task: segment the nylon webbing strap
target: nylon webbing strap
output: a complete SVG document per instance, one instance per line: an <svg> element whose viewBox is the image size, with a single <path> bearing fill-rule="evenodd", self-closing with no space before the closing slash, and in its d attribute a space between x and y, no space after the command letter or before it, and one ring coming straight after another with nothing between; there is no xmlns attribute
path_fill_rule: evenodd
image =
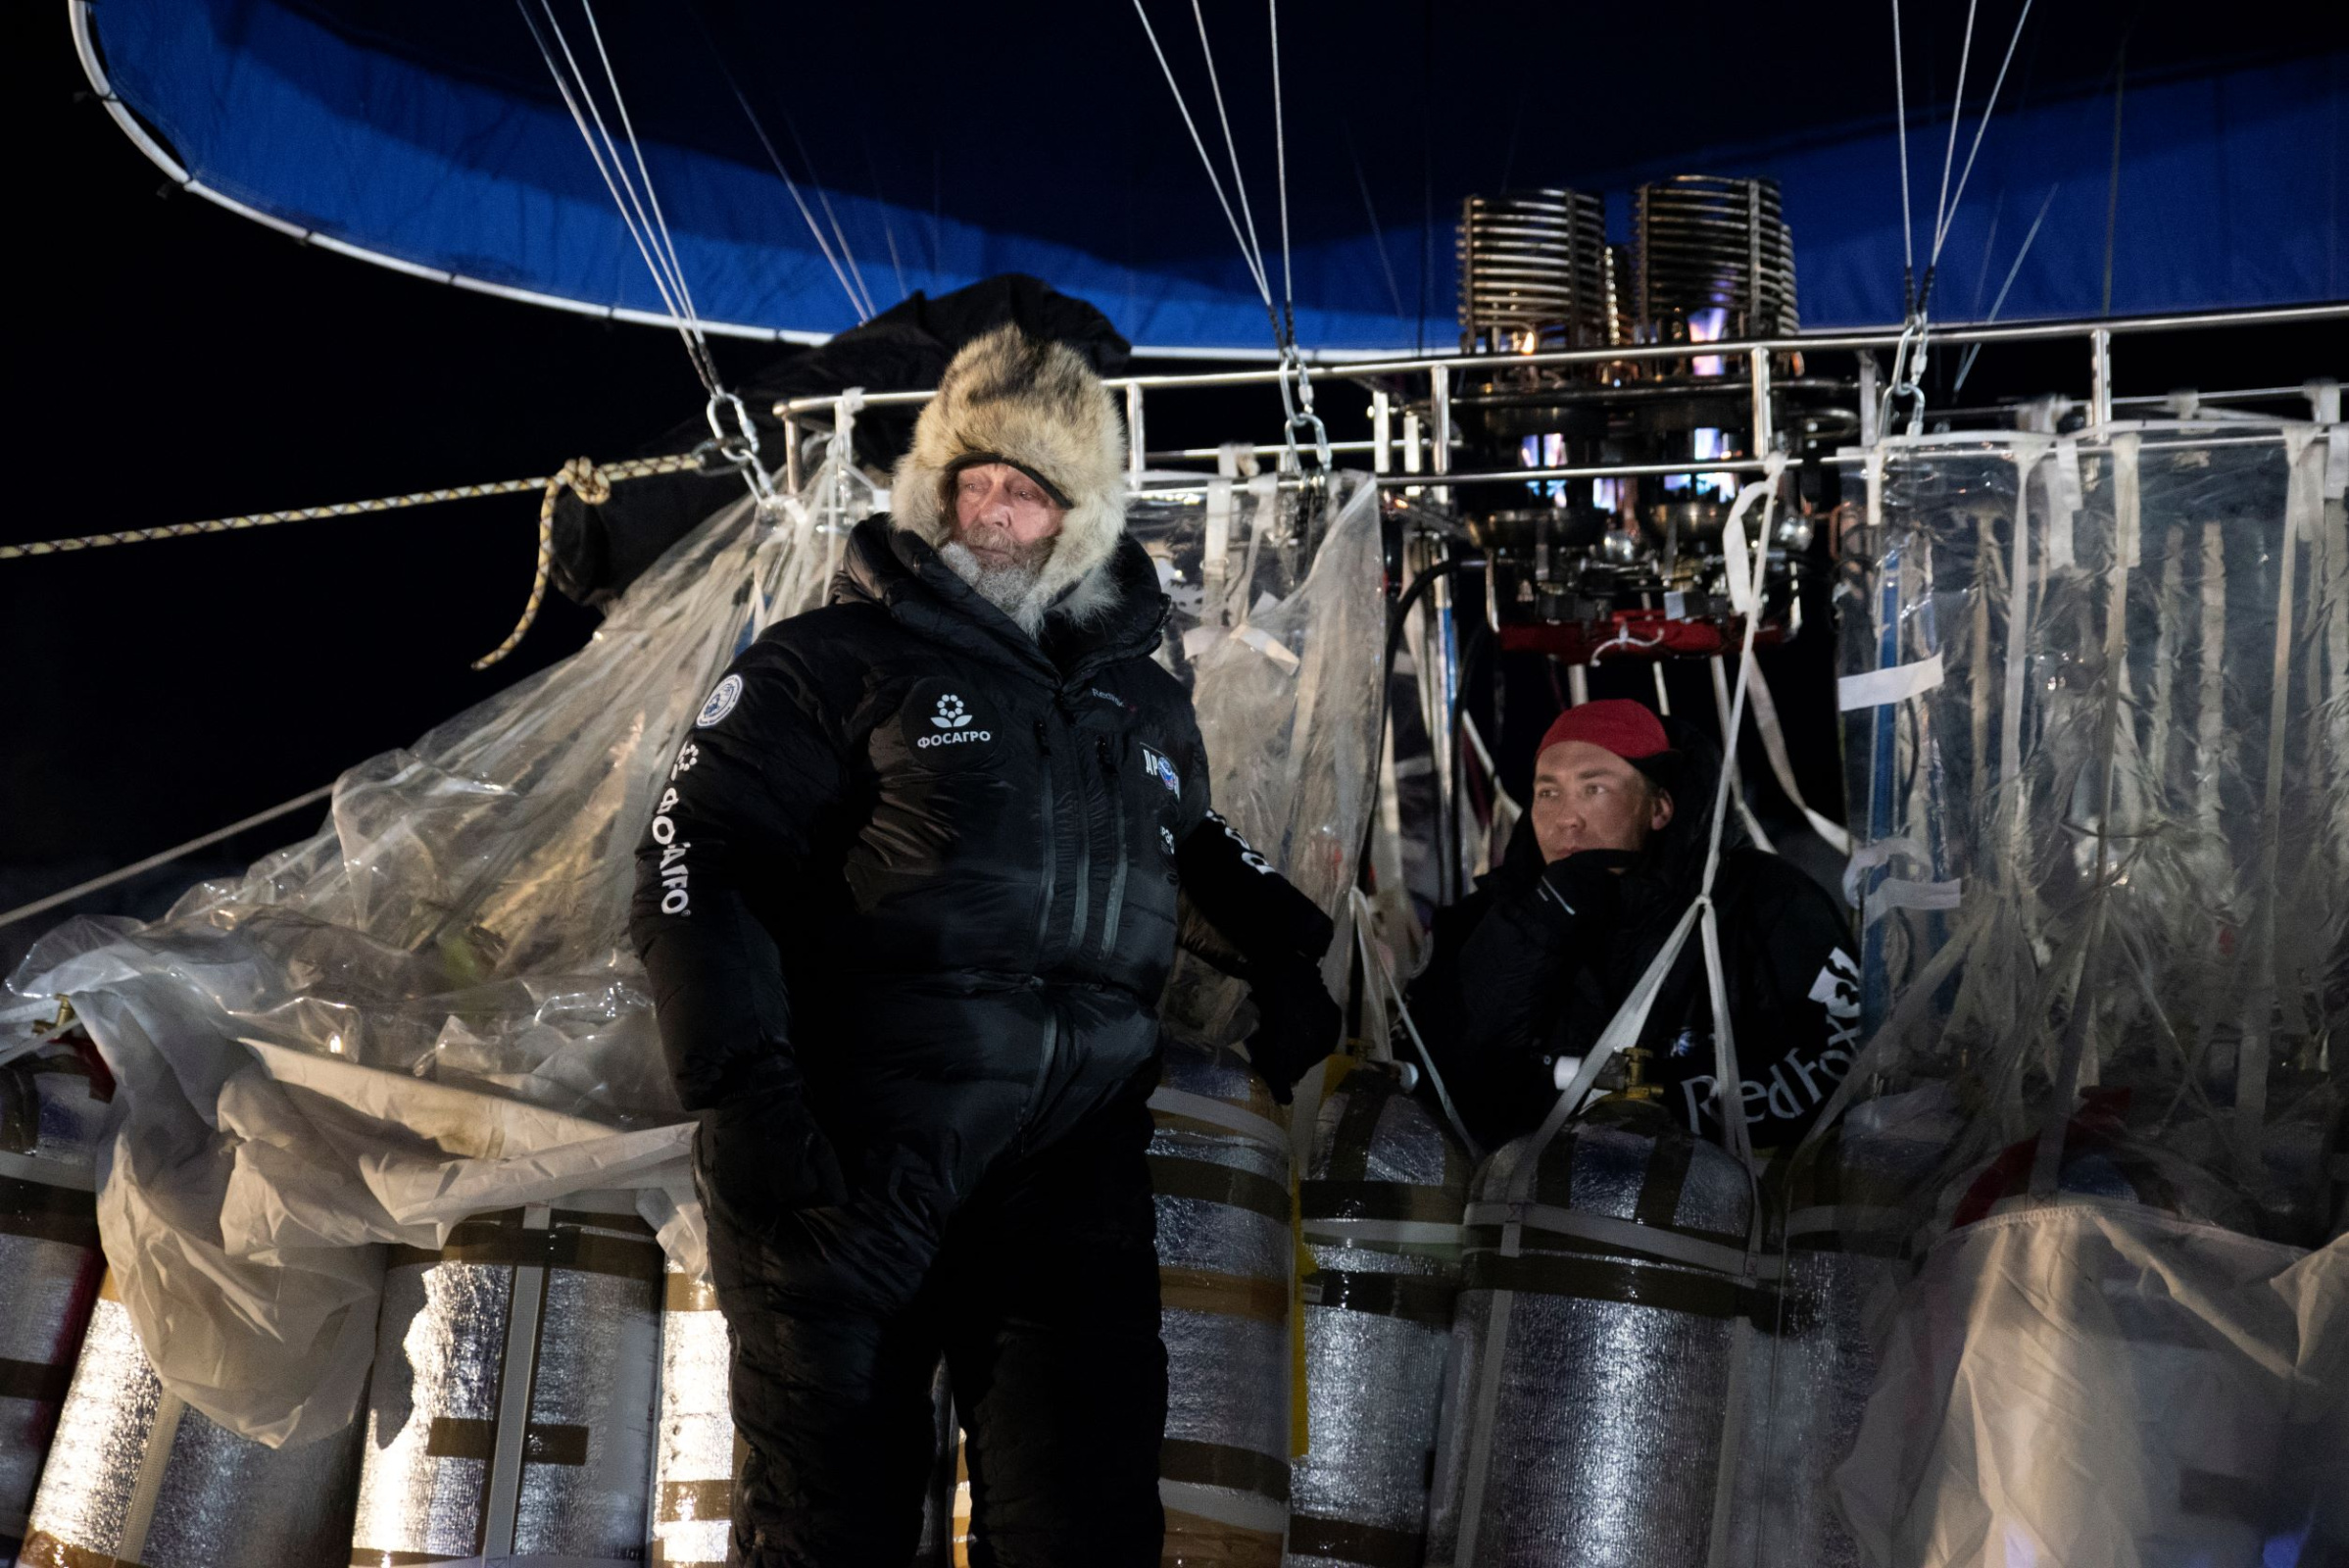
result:
<svg viewBox="0 0 2349 1568"><path fill-rule="evenodd" d="M1290 1467L1285 1459L1240 1447L1188 1440L1166 1439L1160 1446L1159 1474L1166 1481L1252 1493L1275 1502L1287 1503L1290 1497Z"/></svg>
<svg viewBox="0 0 2349 1568"><path fill-rule="evenodd" d="M1359 1272L1320 1269L1308 1276L1303 1285L1304 1304L1406 1319L1441 1328L1448 1328L1458 1288L1452 1281L1422 1275Z"/></svg>
<svg viewBox="0 0 2349 1568"><path fill-rule="evenodd" d="M1292 1287L1286 1279L1233 1275L1210 1270L1161 1266L1158 1274L1161 1309L1201 1312L1277 1324L1287 1320Z"/></svg>
<svg viewBox="0 0 2349 1568"><path fill-rule="evenodd" d="M1274 1121L1227 1102L1180 1090L1162 1087L1152 1091L1147 1103L1153 1112L1186 1119L1243 1135L1286 1153L1291 1146L1288 1134Z"/></svg>
<svg viewBox="0 0 2349 1568"><path fill-rule="evenodd" d="M1734 1278L1713 1273L1688 1273L1599 1257L1542 1254L1507 1255L1476 1250L1465 1260L1463 1291L1521 1292L1646 1306L1705 1317L1728 1318L1746 1314L1753 1295Z"/></svg>
<svg viewBox="0 0 2349 1568"><path fill-rule="evenodd" d="M1197 1200L1246 1208L1286 1227L1291 1217L1290 1196L1285 1186L1258 1173L1182 1156L1153 1154L1148 1156L1153 1191L1159 1197Z"/></svg>
<svg viewBox="0 0 2349 1568"><path fill-rule="evenodd" d="M1625 1254L1679 1263L1738 1275L1747 1270L1748 1253L1741 1238L1715 1238L1678 1226L1660 1226L1541 1204L1515 1203L1471 1204L1466 1213L1471 1248L1491 1244L1478 1233L1513 1223L1535 1233L1587 1243ZM1754 1259L1758 1276L1767 1277L1773 1272L1774 1260L1764 1257Z"/></svg>
<svg viewBox="0 0 2349 1568"><path fill-rule="evenodd" d="M1351 1521L1300 1513L1292 1514L1286 1549L1291 1556L1322 1557L1372 1568L1421 1568L1426 1539L1421 1533L1392 1530Z"/></svg>
<svg viewBox="0 0 2349 1568"><path fill-rule="evenodd" d="M0 1175L0 1233L92 1250L100 1245L94 1195L87 1190Z"/></svg>
<svg viewBox="0 0 2349 1568"><path fill-rule="evenodd" d="M1316 1180L1300 1184L1300 1216L1309 1221L1380 1220L1457 1225L1461 1219L1463 1200L1459 1196L1435 1187L1400 1182Z"/></svg>

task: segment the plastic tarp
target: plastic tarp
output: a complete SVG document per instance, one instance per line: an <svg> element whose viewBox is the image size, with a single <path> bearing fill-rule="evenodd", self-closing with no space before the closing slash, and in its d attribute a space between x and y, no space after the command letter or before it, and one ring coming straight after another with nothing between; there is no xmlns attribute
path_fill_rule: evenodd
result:
<svg viewBox="0 0 2349 1568"><path fill-rule="evenodd" d="M2186 1564L2317 1562L2349 1545L2349 1263L2327 1161L2342 1119L2341 1056L2349 1022L2349 430L2246 419L1895 441L1849 460L1868 514L1841 589L1842 700L1855 853L1846 884L1863 935L1857 1002L1868 1042L1791 1182L1787 1278L1835 1278L1866 1320L1842 1352L1867 1391L1864 1417L1836 1435L1832 1501L1863 1560L1892 1568L2029 1563L2044 1568L2186 1568Z"/></svg>
<svg viewBox="0 0 2349 1568"><path fill-rule="evenodd" d="M122 1086L120 1119L99 1158L101 1237L124 1301L166 1387L229 1429L275 1445L318 1438L351 1420L373 1353L383 1242L436 1249L465 1216L591 1189L629 1189L674 1257L700 1272L702 1232L687 1166L691 1134L667 1084L649 999L624 932L636 843L667 760L721 667L761 624L821 601L847 527L880 501L863 477L829 461L770 522L744 502L713 516L626 591L585 650L343 777L320 832L257 863L238 881L198 885L153 925L82 918L45 936L11 982L20 997L70 996ZM1382 621L1376 491L1342 476L1324 507L1299 512L1296 495L1240 495L1211 530L1208 498L1138 504L1134 517L1180 608L1162 657L1194 682L1224 812L1327 906L1338 908L1363 830ZM1229 547L1212 605L1200 596L1200 560L1211 534ZM1202 1005L1230 1012L1230 988L1193 987Z"/></svg>

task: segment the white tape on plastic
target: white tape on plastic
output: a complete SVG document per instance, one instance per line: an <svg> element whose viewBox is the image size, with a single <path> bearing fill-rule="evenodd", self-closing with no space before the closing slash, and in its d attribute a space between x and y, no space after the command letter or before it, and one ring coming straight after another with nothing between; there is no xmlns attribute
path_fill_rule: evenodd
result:
<svg viewBox="0 0 2349 1568"><path fill-rule="evenodd" d="M2056 441L2049 459L2047 492L2051 510L2047 525L2047 564L2051 570L2075 566L2074 522L2084 502L2077 441L2069 436Z"/></svg>
<svg viewBox="0 0 2349 1568"><path fill-rule="evenodd" d="M1963 878L1944 881L1925 881L1887 877L1867 891L1862 925L1871 925L1895 908L1926 910L1955 910L1961 906Z"/></svg>
<svg viewBox="0 0 2349 1568"><path fill-rule="evenodd" d="M1924 660L1868 672L1840 677L1837 683L1838 710L1850 711L1891 705L1939 686L1945 677L1942 657L1937 651Z"/></svg>
<svg viewBox="0 0 2349 1568"><path fill-rule="evenodd" d="M2341 501L2349 497L2349 426L2336 424L2326 432L2327 457L2324 489L2325 499L2331 501Z"/></svg>
<svg viewBox="0 0 2349 1568"><path fill-rule="evenodd" d="M1904 856L1921 862L1927 862L1928 853L1923 844L1912 836L1903 835L1860 846L1853 852L1845 869L1842 881L1842 891L1845 903L1856 909L1861 904L1859 884L1866 872Z"/></svg>
<svg viewBox="0 0 2349 1568"><path fill-rule="evenodd" d="M1249 624L1234 629L1232 636L1255 649L1286 670L1295 671L1301 665L1300 658L1278 639L1254 624Z"/></svg>

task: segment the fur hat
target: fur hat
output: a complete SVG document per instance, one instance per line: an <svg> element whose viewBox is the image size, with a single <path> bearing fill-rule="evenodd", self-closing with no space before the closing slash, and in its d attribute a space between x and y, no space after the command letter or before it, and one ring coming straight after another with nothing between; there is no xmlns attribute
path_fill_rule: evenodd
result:
<svg viewBox="0 0 2349 1568"><path fill-rule="evenodd" d="M896 466L892 484L893 521L936 549L953 534L950 487L959 469L983 463L1007 463L1038 480L1066 511L1061 530L1034 587L1012 614L1033 635L1049 612L1083 622L1114 605L1117 591L1106 566L1124 530L1125 437L1110 394L1081 356L1061 342L1033 339L1007 324L970 342L954 356L916 424L910 449Z"/></svg>

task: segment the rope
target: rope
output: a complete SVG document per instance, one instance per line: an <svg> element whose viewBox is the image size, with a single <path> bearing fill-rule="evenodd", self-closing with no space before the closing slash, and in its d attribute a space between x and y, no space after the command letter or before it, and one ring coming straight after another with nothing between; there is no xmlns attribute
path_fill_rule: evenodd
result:
<svg viewBox="0 0 2349 1568"><path fill-rule="evenodd" d="M445 502L492 497L545 489L562 476L539 476L410 493L389 497L19 544L0 545L0 561L54 555L157 540L239 531L284 523L386 512ZM612 482L699 468L699 455L688 453L610 464L598 470L606 481Z"/></svg>
<svg viewBox="0 0 2349 1568"><path fill-rule="evenodd" d="M1940 186L1936 201L1934 259L1938 254L1940 241L1949 209L1949 181L1954 160L1954 148L1963 116L1963 98L1979 0L1969 0L1966 24L1952 104L1951 119L1947 139ZM1929 259L1929 273L1933 262Z"/></svg>
<svg viewBox="0 0 2349 1568"><path fill-rule="evenodd" d="M1201 136L1141 0L1133 0L1135 9L1204 168L1216 196L1243 255L1244 262L1269 312L1273 309L1269 288L1256 258L1251 251Z"/></svg>
<svg viewBox="0 0 2349 1568"><path fill-rule="evenodd" d="M532 586L524 609L514 628L498 647L469 666L478 672L500 662L519 644L539 614L551 571L553 549L552 529L556 507L563 489L571 488L587 506L600 506L611 499L611 483L590 459L582 457L568 461L559 472L547 480L539 515L538 543Z"/></svg>
<svg viewBox="0 0 2349 1568"><path fill-rule="evenodd" d="M2029 17L2031 0L2025 0L1972 143L1967 161L1960 172L1957 188L1952 194L1949 209L1942 221L1928 268L1929 274L1937 263L1938 256L1954 220L1979 151Z"/></svg>
<svg viewBox="0 0 2349 1568"><path fill-rule="evenodd" d="M118 883L232 837L248 829L327 798L333 789L331 783L115 870L68 888L0 914L0 929Z"/></svg>
<svg viewBox="0 0 2349 1568"><path fill-rule="evenodd" d="M1901 41L1899 0L1891 0L1892 34L1895 58L1896 144L1898 152L1903 221L1904 263L1904 313L1913 313L1915 306L1913 241L1913 222L1905 126L1905 74Z"/></svg>

